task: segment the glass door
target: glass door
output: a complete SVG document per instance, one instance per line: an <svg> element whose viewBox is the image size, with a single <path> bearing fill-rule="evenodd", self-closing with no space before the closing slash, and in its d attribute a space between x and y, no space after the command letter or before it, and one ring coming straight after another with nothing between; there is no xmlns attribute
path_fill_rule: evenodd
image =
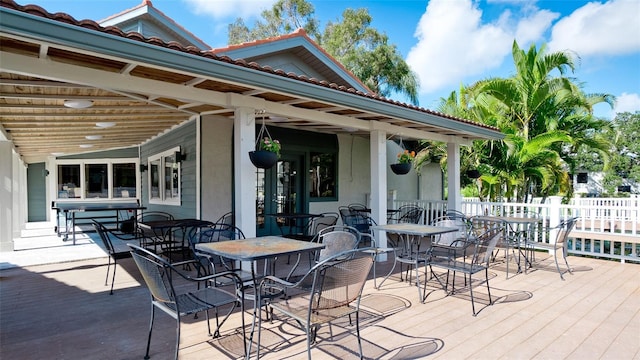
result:
<svg viewBox="0 0 640 360"><path fill-rule="evenodd" d="M287 233L289 228L296 225L290 223L291 219L274 216L276 213L291 214L304 212L306 206L303 186L304 182L304 174L302 170L304 155L282 154L277 164L270 169L256 169L256 192L257 198L256 203L257 227L256 232L257 236L274 235L279 235Z"/></svg>

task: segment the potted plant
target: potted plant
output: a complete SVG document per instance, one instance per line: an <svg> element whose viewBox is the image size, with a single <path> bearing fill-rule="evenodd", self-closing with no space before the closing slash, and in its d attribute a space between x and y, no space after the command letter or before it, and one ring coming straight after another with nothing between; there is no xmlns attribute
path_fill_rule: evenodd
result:
<svg viewBox="0 0 640 360"><path fill-rule="evenodd" d="M249 156L251 161L257 168L261 168L266 169L270 168L277 163L277 161L280 156L280 152L281 146L279 140L274 140L269 137L262 137L259 142L257 150L249 152Z"/></svg>
<svg viewBox="0 0 640 360"><path fill-rule="evenodd" d="M398 157L398 162L390 165L391 169L395 174L402 175L406 174L410 171L413 161L415 157L415 151L408 152L410 151L406 150L399 153L397 157Z"/></svg>

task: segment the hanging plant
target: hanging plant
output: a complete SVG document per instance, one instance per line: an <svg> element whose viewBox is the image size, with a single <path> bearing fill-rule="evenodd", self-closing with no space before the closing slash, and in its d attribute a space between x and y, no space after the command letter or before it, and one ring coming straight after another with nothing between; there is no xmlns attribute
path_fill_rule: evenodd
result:
<svg viewBox="0 0 640 360"><path fill-rule="evenodd" d="M264 117L262 119L262 125L257 137L256 144L256 150L248 153L251 161L257 168L268 169L274 166L277 162L280 155L281 146L279 141L271 138L271 136L265 126Z"/></svg>
<svg viewBox="0 0 640 360"><path fill-rule="evenodd" d="M400 145L403 150L397 156L398 162L390 165L391 169L395 174L400 175L408 174L411 169L413 161L415 157L415 151L405 150L401 139L400 141Z"/></svg>

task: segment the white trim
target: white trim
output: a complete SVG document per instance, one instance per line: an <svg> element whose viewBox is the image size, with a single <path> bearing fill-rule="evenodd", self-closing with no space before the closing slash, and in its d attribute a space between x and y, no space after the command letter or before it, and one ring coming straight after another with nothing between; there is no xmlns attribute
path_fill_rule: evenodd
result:
<svg viewBox="0 0 640 360"><path fill-rule="evenodd" d="M53 161L46 163L46 169L51 163L52 169L48 169L50 172L49 176L51 180L51 189L54 192L47 196L47 201L50 198L57 202L61 200L68 201L110 201L140 199L141 185L140 179L139 158L106 158L98 159L53 159ZM113 164L126 164L133 163L136 171L136 196L125 198L113 196ZM107 197L101 198L87 198L85 195L86 191L85 186L86 175L85 172L85 165L107 165L107 170L108 192ZM80 183L78 187L80 190L80 196L72 198L59 198L58 185L58 165L78 165L80 168Z"/></svg>
<svg viewBox="0 0 640 360"><path fill-rule="evenodd" d="M173 156L177 152L181 152L181 146L177 146L172 148L148 157L147 162L148 169L147 170L148 195L149 203L151 204L181 206L181 184L182 180L181 167L181 162L176 162L178 173L178 179L177 196L175 197L166 198L165 180L166 158ZM156 160L159 161L158 197L152 197L151 191L152 191L151 181L152 169L151 163Z"/></svg>

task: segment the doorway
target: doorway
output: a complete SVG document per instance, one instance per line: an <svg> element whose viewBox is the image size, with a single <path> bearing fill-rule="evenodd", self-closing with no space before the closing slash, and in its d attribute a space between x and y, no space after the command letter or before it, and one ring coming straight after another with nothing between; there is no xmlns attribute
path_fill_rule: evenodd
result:
<svg viewBox="0 0 640 360"><path fill-rule="evenodd" d="M276 235L283 235L283 228L289 227L288 220L273 215L279 213L304 213L307 207L304 185L306 180L303 171L304 159L304 154L283 153L275 166L269 169L256 169L256 222L257 226L256 231L257 236Z"/></svg>

